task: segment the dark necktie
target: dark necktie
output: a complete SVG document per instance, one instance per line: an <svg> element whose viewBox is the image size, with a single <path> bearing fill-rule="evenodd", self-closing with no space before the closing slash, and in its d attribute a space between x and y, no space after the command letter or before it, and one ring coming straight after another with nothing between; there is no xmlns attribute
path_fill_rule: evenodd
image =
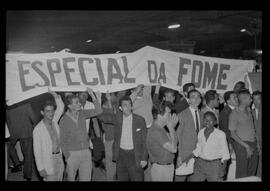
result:
<svg viewBox="0 0 270 191"><path fill-rule="evenodd" d="M197 110L195 110L196 124L196 129L197 135L199 132L199 125L197 113Z"/></svg>

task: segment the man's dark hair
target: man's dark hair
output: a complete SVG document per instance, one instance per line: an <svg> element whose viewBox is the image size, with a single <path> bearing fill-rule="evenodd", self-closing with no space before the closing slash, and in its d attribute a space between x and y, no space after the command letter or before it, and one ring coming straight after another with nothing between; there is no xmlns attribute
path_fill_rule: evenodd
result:
<svg viewBox="0 0 270 191"><path fill-rule="evenodd" d="M172 93L175 97L175 91L172 89L166 88L164 91L164 97L166 93Z"/></svg>
<svg viewBox="0 0 270 191"><path fill-rule="evenodd" d="M48 100L44 102L41 106L40 110L43 111L44 111L47 106L51 106L54 107L54 111L56 109L56 105L53 101L49 100Z"/></svg>
<svg viewBox="0 0 270 191"><path fill-rule="evenodd" d="M234 90L237 94L240 90L245 89L245 83L242 81L238 81L234 86L233 90ZM239 85L240 85L240 88L238 89L235 88Z"/></svg>
<svg viewBox="0 0 270 191"><path fill-rule="evenodd" d="M247 94L250 95L250 93L248 89L241 89L238 93L238 97L243 94Z"/></svg>
<svg viewBox="0 0 270 191"><path fill-rule="evenodd" d="M259 95L261 96L261 91L254 91L252 95L252 97Z"/></svg>
<svg viewBox="0 0 270 191"><path fill-rule="evenodd" d="M128 96L122 96L119 101L119 106L121 106L123 101L130 101L132 107L133 102L132 104L132 102L131 98Z"/></svg>
<svg viewBox="0 0 270 191"><path fill-rule="evenodd" d="M66 106L68 106L68 105L72 104L72 100L76 98L78 98L75 94L71 94L67 96L66 95L65 102Z"/></svg>
<svg viewBox="0 0 270 191"><path fill-rule="evenodd" d="M217 121L217 119L215 115L212 111L208 111L204 114L203 118L204 118L209 115L210 116L214 119L214 121L218 122Z"/></svg>
<svg viewBox="0 0 270 191"><path fill-rule="evenodd" d="M216 90L208 90L205 94L204 99L205 97L206 104L209 104L210 101L215 99L217 94Z"/></svg>
<svg viewBox="0 0 270 191"><path fill-rule="evenodd" d="M189 87L193 86L194 87L196 86L192 83L188 83L184 84L183 88L183 92L186 92L187 94Z"/></svg>
<svg viewBox="0 0 270 191"><path fill-rule="evenodd" d="M197 89L193 89L189 91L187 97L190 98L190 94L194 92L198 92L201 97L201 94Z"/></svg>
<svg viewBox="0 0 270 191"><path fill-rule="evenodd" d="M228 91L224 93L224 100L227 104L227 102L230 98L232 94L237 94L233 91Z"/></svg>
<svg viewBox="0 0 270 191"><path fill-rule="evenodd" d="M158 108L155 106L152 107L152 114L154 119L157 119L158 114L163 115L165 112L166 107L170 108L172 111L174 108L174 106L171 102L165 101L158 107L160 108Z"/></svg>

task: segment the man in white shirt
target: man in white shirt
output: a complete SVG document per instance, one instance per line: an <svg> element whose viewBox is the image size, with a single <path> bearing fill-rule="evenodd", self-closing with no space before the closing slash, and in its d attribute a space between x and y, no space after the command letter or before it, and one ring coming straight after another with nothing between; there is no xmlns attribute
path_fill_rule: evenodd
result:
<svg viewBox="0 0 270 191"><path fill-rule="evenodd" d="M115 128L114 135L113 158L116 162L116 172L117 180L122 181L143 181L144 178L143 169L147 164L148 153L146 147L146 137L147 133L146 124L144 118L136 114L132 113L132 102L129 96L123 96L119 101L119 105L122 112L113 117L112 123L114 124Z"/></svg>
<svg viewBox="0 0 270 191"><path fill-rule="evenodd" d="M59 127L58 122L64 110L64 105L62 101L61 96L56 94L55 92L50 92L53 96L56 103L56 107L52 101L46 101L43 105L41 111L43 118L37 125L34 129L33 134L33 140L34 154L37 167L40 175L44 181L62 181L63 177L64 167L62 156L62 152L60 146L60 138Z"/></svg>
<svg viewBox="0 0 270 191"><path fill-rule="evenodd" d="M199 131L198 138L198 142L196 148L188 158L183 162L188 162L191 158L196 157L194 168L194 174L190 177L190 181L205 181L207 178L207 181L222 181L222 178L225 172L226 164L230 156L228 146L226 139L226 136L224 132L214 127L217 122L217 120L213 112L207 111L204 116L204 128Z"/></svg>

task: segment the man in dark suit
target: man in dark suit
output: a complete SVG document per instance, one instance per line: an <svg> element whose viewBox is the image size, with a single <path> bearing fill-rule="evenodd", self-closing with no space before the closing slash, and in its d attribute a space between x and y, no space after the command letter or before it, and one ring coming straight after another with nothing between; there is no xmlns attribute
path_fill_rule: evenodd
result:
<svg viewBox="0 0 270 191"><path fill-rule="evenodd" d="M230 152L232 152L232 147L233 141L230 134L229 125L229 117L233 109L239 105L237 95L234 91L228 91L224 93L224 100L226 104L226 105L221 112L219 116L219 128L226 134L226 138L229 145ZM224 175L224 179L226 179L231 161L232 160L229 160L226 167Z"/></svg>
<svg viewBox="0 0 270 191"><path fill-rule="evenodd" d="M143 168L147 165L148 153L146 147L146 139L147 133L146 124L144 118L136 114L132 113L132 102L129 96L123 96L119 101L119 108L121 112L119 112L114 115L108 116L105 118L103 118L103 122L107 122L111 121L114 125L115 130L114 133L113 156L113 161L116 161L116 172L117 180L122 181L144 181L144 173Z"/></svg>
<svg viewBox="0 0 270 191"><path fill-rule="evenodd" d="M6 111L6 119L10 134L10 140L8 146L8 150L9 154L14 161L15 165L17 169L20 164L15 148L14 148L18 140L20 141L20 144L24 158L24 166L23 170L24 178L29 181L31 180L32 174L33 152L33 127L37 124L38 120L38 119L34 113L30 104L31 103L25 103L17 106L13 106L12 108L8 108Z"/></svg>
<svg viewBox="0 0 270 191"><path fill-rule="evenodd" d="M201 102L201 95L199 91L195 89L194 89L190 91L189 90L188 97L190 104L188 108L187 108L179 114L178 113L179 121L179 125L177 129L178 146L177 167L179 167L190 155L196 147L197 141L197 135L201 127L203 116L202 116L200 111L199 111L198 107ZM177 176L179 175L175 176L175 181L182 182L187 180L189 176Z"/></svg>
<svg viewBox="0 0 270 191"><path fill-rule="evenodd" d="M258 142L259 160L258 165L257 176L262 177L262 141L262 123L261 119L262 117L261 100L261 93L260 91L256 91L252 93L254 108L253 107L252 111L255 127L257 140Z"/></svg>
<svg viewBox="0 0 270 191"><path fill-rule="evenodd" d="M186 83L183 87L183 94L184 94L182 98L175 104L175 109L177 114L182 112L183 111L187 108L189 107L188 98L187 99L188 92L192 90L193 89L195 89L195 85L192 83Z"/></svg>

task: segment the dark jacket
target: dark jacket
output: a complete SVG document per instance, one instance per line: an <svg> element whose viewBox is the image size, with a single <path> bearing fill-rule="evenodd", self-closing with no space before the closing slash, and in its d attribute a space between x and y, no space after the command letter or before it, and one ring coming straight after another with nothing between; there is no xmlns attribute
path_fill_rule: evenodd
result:
<svg viewBox="0 0 270 191"><path fill-rule="evenodd" d="M177 100L176 101L174 105L174 109L176 114L178 114L183 111L187 108L189 107L189 105L187 101L183 96L182 98L181 98ZM154 94L153 97L153 105L157 107L158 109L161 103L159 100L158 94Z"/></svg>
<svg viewBox="0 0 270 191"><path fill-rule="evenodd" d="M11 138L15 139L24 138L29 138L33 137L33 130L34 126L38 123L38 120L32 108L30 103L25 103L14 108L8 109L6 110L6 114L7 126L8 126Z"/></svg>
<svg viewBox="0 0 270 191"><path fill-rule="evenodd" d="M230 132L229 127L229 117L232 111L232 110L227 104L223 109L219 115L219 126L220 130L222 130L226 135L227 141L230 142L231 142Z"/></svg>
<svg viewBox="0 0 270 191"><path fill-rule="evenodd" d="M180 113L189 107L189 103L187 101L183 96L179 101L175 103L175 110L177 114Z"/></svg>
<svg viewBox="0 0 270 191"><path fill-rule="evenodd" d="M148 153L146 147L146 141L147 131L146 124L144 118L138 115L134 114L131 115L133 115L132 126L132 133L133 141L135 156L136 163L138 167L140 166L140 162L143 161L147 161L148 157ZM123 114L119 112L115 115L108 115L105 117L101 117L103 118L101 120L105 123L113 123L115 128L114 133L113 157L113 160L117 162L119 154L122 131Z"/></svg>

